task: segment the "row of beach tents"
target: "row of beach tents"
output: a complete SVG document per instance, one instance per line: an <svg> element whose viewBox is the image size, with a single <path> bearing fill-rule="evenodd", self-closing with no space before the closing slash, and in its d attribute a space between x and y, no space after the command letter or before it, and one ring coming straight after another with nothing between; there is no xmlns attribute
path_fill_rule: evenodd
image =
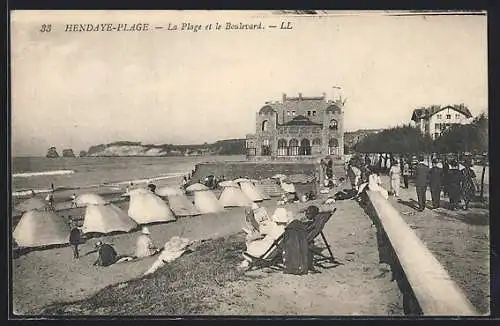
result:
<svg viewBox="0 0 500 326"><path fill-rule="evenodd" d="M251 206L253 202L258 202L282 195L288 192L295 192L293 183L287 183L283 181L287 176L277 174L274 179L254 180L243 178L227 181L223 181L219 185L224 188L218 199L212 190L199 183L192 184L184 190L168 187L157 188L154 193L147 189L141 188L134 189L123 195L130 197L128 213L96 194L90 193L79 195L75 200L77 207L85 207L85 212L82 230L84 234L95 233L105 234L113 232L129 232L144 224L175 221L177 217L198 215L221 212L228 207L240 207ZM27 200L16 206L16 210L23 212L22 216L14 230L13 237L19 247L38 247L68 243L70 230L68 225L56 212L46 209L46 204L40 199L35 197ZM186 193L192 195L193 200L188 199ZM275 179L281 180L279 185Z"/></svg>

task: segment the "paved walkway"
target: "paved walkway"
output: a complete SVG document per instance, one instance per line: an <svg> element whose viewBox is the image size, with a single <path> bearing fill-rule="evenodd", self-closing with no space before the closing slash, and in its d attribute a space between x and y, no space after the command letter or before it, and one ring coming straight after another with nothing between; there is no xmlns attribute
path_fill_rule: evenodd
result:
<svg viewBox="0 0 500 326"><path fill-rule="evenodd" d="M452 211L445 208L441 208L434 210L427 209L422 212L416 211L417 201L415 188L411 183L409 189L401 188L399 199L391 197L390 201L409 225L413 229L428 248L443 265L454 280L464 291L469 299L481 313L489 313L490 289L490 280L489 263L490 257L489 226L489 210L477 204L467 211L462 210ZM384 188L389 189L389 178L383 175ZM441 197L441 207L447 207L448 199ZM427 206L431 206L430 190L427 190Z"/></svg>

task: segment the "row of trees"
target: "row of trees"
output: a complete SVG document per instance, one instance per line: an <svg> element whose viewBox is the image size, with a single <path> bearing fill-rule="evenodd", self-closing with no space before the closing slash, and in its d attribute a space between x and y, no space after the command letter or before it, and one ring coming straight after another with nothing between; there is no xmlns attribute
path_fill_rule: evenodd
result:
<svg viewBox="0 0 500 326"><path fill-rule="evenodd" d="M399 155L404 154L431 153L462 153L467 152L480 154L488 151L488 119L487 115L483 113L475 118L472 123L463 125L459 124L452 126L443 132L441 136L433 141L430 136L422 134L418 129L410 125L405 125L386 129L376 134L372 134L367 136L354 146L355 151L361 153L390 153Z"/></svg>
<svg viewBox="0 0 500 326"><path fill-rule="evenodd" d="M430 136L422 134L418 129L409 125L405 125L386 129L376 134L369 135L354 146L355 152L362 153L385 153L402 156L428 153L435 153L442 154L455 153L458 157L464 153L481 154L488 152L488 116L483 113L475 118L471 124L462 125L460 124L454 125L444 131L440 137L433 141ZM481 199L483 196L485 168L487 160L483 158L483 169L481 179Z"/></svg>

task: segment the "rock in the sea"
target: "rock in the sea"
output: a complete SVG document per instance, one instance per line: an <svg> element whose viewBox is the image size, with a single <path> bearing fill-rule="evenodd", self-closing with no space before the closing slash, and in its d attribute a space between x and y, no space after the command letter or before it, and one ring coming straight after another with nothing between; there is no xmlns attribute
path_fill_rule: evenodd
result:
<svg viewBox="0 0 500 326"><path fill-rule="evenodd" d="M59 156L59 154L57 152L56 147L50 147L48 150L47 154L46 155L47 158L58 158Z"/></svg>
<svg viewBox="0 0 500 326"><path fill-rule="evenodd" d="M63 157L70 157L74 158L75 156L75 155L72 149L63 149L62 154Z"/></svg>
<svg viewBox="0 0 500 326"><path fill-rule="evenodd" d="M81 152L80 150L79 157L86 157L87 156L87 152L83 150Z"/></svg>

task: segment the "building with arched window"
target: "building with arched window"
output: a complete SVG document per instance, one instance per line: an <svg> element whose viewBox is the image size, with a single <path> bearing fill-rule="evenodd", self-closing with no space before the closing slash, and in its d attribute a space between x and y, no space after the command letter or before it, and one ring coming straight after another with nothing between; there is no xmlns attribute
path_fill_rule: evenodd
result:
<svg viewBox="0 0 500 326"><path fill-rule="evenodd" d="M246 139L247 157L251 159L304 159L322 157L329 155L338 158L342 158L344 151L344 139L343 104L339 101L327 100L325 93L318 97L303 97L300 92L298 97L288 97L285 93L281 102L267 102L256 114L256 133L248 135Z"/></svg>

